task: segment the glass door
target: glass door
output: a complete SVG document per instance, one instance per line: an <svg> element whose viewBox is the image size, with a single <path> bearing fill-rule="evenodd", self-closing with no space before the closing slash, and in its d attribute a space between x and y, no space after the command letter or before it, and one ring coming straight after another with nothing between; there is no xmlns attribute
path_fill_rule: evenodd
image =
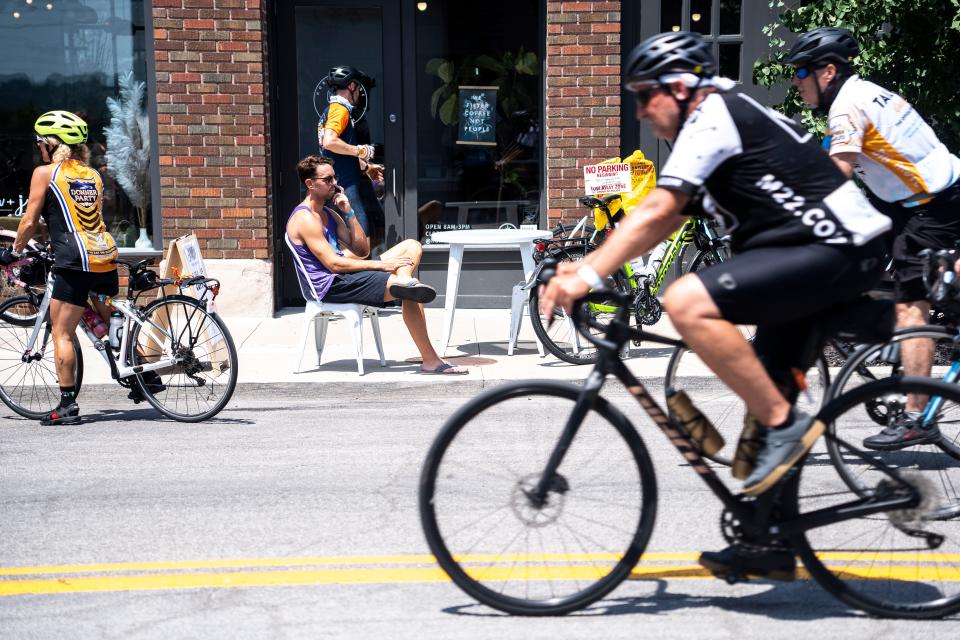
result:
<svg viewBox="0 0 960 640"><path fill-rule="evenodd" d="M276 3L277 12L275 84L278 88L274 154L279 157L279 191L275 213L275 260L280 273L278 298L280 305L299 305L303 302L283 236L287 216L305 196L305 189L296 176L296 164L305 155L320 154L318 124L331 95L323 80L334 66L347 65L361 70L374 79L374 86L369 92L366 109L355 108L351 115L358 143L373 144L377 150L374 162L385 165L383 182L365 181L359 195L369 221L371 244L376 249L389 247L405 237L402 226L402 199L403 169L401 111L401 67L399 3L391 0L357 0L350 2L326 0L296 0Z"/></svg>

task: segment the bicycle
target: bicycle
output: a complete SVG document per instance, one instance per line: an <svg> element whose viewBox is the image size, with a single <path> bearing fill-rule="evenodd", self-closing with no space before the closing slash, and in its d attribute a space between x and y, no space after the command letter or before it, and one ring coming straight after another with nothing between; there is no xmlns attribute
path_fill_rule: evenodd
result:
<svg viewBox="0 0 960 640"><path fill-rule="evenodd" d="M636 272L629 261L608 278L608 288L629 294L631 314L638 325L654 325L662 316L662 308L658 295L669 272L673 267L676 278L687 272L694 272L729 259L730 254L723 237L718 234L716 223L712 219L694 215L660 247L663 257L653 271ZM598 358L598 352L580 341L572 323L564 315L562 310L556 310L552 324L539 313L539 293L535 275L530 284L529 313L535 334L548 351L565 362L573 364L595 364ZM580 198L581 204L604 214L600 218L609 222L596 241L580 247L564 247L546 256L562 261L578 261L602 242L605 234L622 219L624 213L622 209L611 212L611 205L621 198L618 193L600 198L586 195ZM590 305L590 311L598 318L610 318L618 308L607 299ZM691 245L697 252L684 269L685 255Z"/></svg>
<svg viewBox="0 0 960 640"><path fill-rule="evenodd" d="M99 337L82 321L79 326L109 366L112 378L125 388L135 390L152 406L164 415L177 421L196 422L208 419L220 412L232 396L237 380L237 351L229 331L215 311L214 300L219 292L219 281L204 276L160 279L149 267L152 258L133 265L117 260L130 271L126 299L108 301L124 318L116 341ZM49 315L50 297L24 287L25 295L9 299L0 305L0 400L19 415L32 419L40 419L55 408L59 400L59 390L54 362ZM76 362L75 377L78 394L82 383L84 362L78 339L75 333L73 339ZM179 294L163 295L143 305L136 301L144 292L176 287ZM52 267L54 259L47 251L24 251L25 257ZM199 300L183 293L192 286L203 292L203 299ZM53 272L47 278L47 290L52 290ZM5 268L9 278L13 270Z"/></svg>
<svg viewBox="0 0 960 640"><path fill-rule="evenodd" d="M956 385L960 379L960 329L956 326L960 315L960 296L953 267L955 252L923 250L928 265L924 273L931 304L944 314L948 325L928 325L897 330L889 340L863 345L848 358L828 390L827 399L831 399L863 383L886 377L900 377L905 375L901 355L903 343L915 339L933 340L934 365L944 383ZM960 504L960 422L939 421L940 439L883 453L887 459L901 463L905 460L926 460L928 464L936 465L940 483L953 503ZM848 433L851 437L861 440L889 425L907 409L906 396L890 395L864 408L868 417L859 431ZM852 490L862 492L864 488L860 475L862 471L858 461L850 458L837 448L827 445L831 460L842 478ZM930 424L938 414L941 398L932 395L924 404L922 424Z"/></svg>
<svg viewBox="0 0 960 640"><path fill-rule="evenodd" d="M938 509L936 489L922 479L922 470L895 468L839 439L833 430L827 437L868 464L874 480L867 495L851 495L830 466L818 464L823 451L815 451L799 462L775 487L753 500L731 492L702 458L700 446L683 425L667 415L617 355L628 340L639 339L675 346L682 343L629 326L629 299L620 292L593 292L575 305L574 321L583 338L598 347L599 359L582 387L560 382L522 381L501 385L471 400L447 420L428 451L419 483L419 509L426 540L439 565L460 589L483 604L516 615L555 615L573 612L605 596L632 573L650 539L657 507L657 479L650 457L635 426L600 392L609 374L616 377L724 506L721 523L724 538L742 552L793 551L819 585L846 604L875 615L920 618L942 617L960 611L960 551L957 512ZM945 406L960 406L960 388L924 378L894 378L871 383L833 400L820 411L818 418L828 423L862 419L862 405L890 393L917 392L943 395ZM614 319L604 327L591 316L588 305L612 295L621 303ZM743 576L728 575L729 583Z"/></svg>

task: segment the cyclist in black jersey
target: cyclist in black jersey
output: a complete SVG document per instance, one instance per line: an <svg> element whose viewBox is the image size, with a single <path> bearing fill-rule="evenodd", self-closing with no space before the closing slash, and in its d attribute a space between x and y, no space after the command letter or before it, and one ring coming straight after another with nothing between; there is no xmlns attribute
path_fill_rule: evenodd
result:
<svg viewBox="0 0 960 640"><path fill-rule="evenodd" d="M832 163L813 136L792 121L734 90L731 81L717 77L710 45L691 32L667 32L645 40L634 49L625 68L625 87L635 93L637 118L647 122L659 138L675 140L671 156L660 172L658 184L606 242L581 263L562 265L541 296L542 311L550 318L555 305L568 309L591 289L603 287L603 279L629 259L648 251L685 223L685 207L697 190L706 189L730 232L735 256L729 261L681 278L666 291L664 305L680 335L707 365L745 401L749 413L761 424L762 443L751 473L745 474L744 494L757 495L772 487L825 430L823 424L791 407L796 395L794 369L805 371L813 362L804 355L806 338L816 315L871 288L882 275L883 235L890 227L890 220L875 210L851 181ZM792 576L795 562L790 553L741 558L732 548L718 553L704 553L700 562L715 572L734 568L742 574ZM758 324L758 332L752 348L734 324ZM751 461L740 459L736 469Z"/></svg>
<svg viewBox="0 0 960 640"><path fill-rule="evenodd" d="M42 216L47 224L55 256L53 288L51 292L50 319L61 398L57 407L40 421L44 425L72 424L80 421L74 375L75 357L72 339L91 292L109 297L118 293L118 280L116 263L117 249L103 222L101 211L103 188L100 174L85 163L89 154L86 145L88 126L82 119L70 112L57 110L42 114L35 123L36 142L44 163L35 169L32 177L26 212L18 227L17 237L11 250L0 251L0 264L8 264L15 260L36 231L38 219ZM105 322L109 322L110 307L101 300L90 301Z"/></svg>

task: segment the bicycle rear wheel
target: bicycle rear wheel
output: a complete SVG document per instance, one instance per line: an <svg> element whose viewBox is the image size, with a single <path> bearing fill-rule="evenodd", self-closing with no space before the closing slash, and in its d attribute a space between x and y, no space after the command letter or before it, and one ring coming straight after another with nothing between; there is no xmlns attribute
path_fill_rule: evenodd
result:
<svg viewBox="0 0 960 640"><path fill-rule="evenodd" d="M708 458L722 465L730 465L743 427L746 408L742 400L721 381L694 352L685 347L676 347L668 363L664 381L665 392L671 389L685 392L694 404L711 422L727 443L722 449ZM807 391L799 395L796 404L797 408L811 415L817 413L826 394L829 383L829 371L822 356L806 374Z"/></svg>
<svg viewBox="0 0 960 640"><path fill-rule="evenodd" d="M876 500L919 492L921 501L913 508L879 513L818 526L793 539L794 545L808 571L826 590L849 605L878 616L916 618L942 617L960 611L960 514L955 493L960 486L960 462L945 455L928 455L924 460L863 451L862 491L852 492L823 459L822 452L809 455L798 480L797 503L801 515L850 502L859 497ZM879 398L914 393L942 396L949 409L939 416L941 421L956 420L949 415L960 415L960 390L954 385L922 378L890 378L861 386L827 404L818 416L827 423L870 422L865 407ZM878 460L894 469L905 482L894 481L869 461ZM838 443L847 456L858 454L850 444ZM843 437L844 428L835 431Z"/></svg>
<svg viewBox="0 0 960 640"><path fill-rule="evenodd" d="M522 615L556 615L578 610L608 593L629 575L649 540L656 511L656 486L652 464L640 437L622 413L600 397L584 419L551 484L546 503L538 506L531 495L572 411L581 388L559 382L519 382L501 386L476 397L449 418L432 445L422 471L419 498L421 522L430 548L442 568L461 589L481 602L502 611Z"/></svg>
<svg viewBox="0 0 960 640"><path fill-rule="evenodd" d="M26 363L22 359L34 327L38 309L27 296L19 296L8 299L0 305L0 399L11 409L23 417L38 420L46 415L59 404L60 396L59 385L56 369L53 340L49 330L49 316L43 320L40 331L31 351L33 355ZM74 334L73 341L75 360L74 376L76 389L79 395L83 374L83 358L78 340Z"/></svg>
<svg viewBox="0 0 960 640"><path fill-rule="evenodd" d="M923 326L897 331L890 341L883 344L865 345L852 354L838 373L828 392L828 399L837 397L866 383L892 376L902 376L904 372L900 355L903 344L909 340L925 339L934 341L934 375L941 378L949 367L956 332L940 326ZM827 425L829 432L859 447L864 439L877 433L900 415L907 408L907 396L899 393L873 399L871 403L863 405L864 419L838 421ZM912 464L909 460L935 459L940 455L946 455L960 461L960 410L954 419L938 419L941 439L937 442L914 445L896 452L886 452L885 456L896 458L900 464ZM832 462L848 486L855 491L866 490L860 475L868 468L860 458L843 450L833 441L827 440L827 448Z"/></svg>
<svg viewBox="0 0 960 640"><path fill-rule="evenodd" d="M136 374L137 382L143 395L154 408L172 419L185 422L196 422L208 419L219 413L231 398L237 379L237 351L227 327L217 315L208 313L204 304L193 298L178 295L161 298L150 303L143 311L143 324L133 325L129 342L128 361L137 364L151 363L171 357L176 363L154 371L159 378L159 383L148 374Z"/></svg>

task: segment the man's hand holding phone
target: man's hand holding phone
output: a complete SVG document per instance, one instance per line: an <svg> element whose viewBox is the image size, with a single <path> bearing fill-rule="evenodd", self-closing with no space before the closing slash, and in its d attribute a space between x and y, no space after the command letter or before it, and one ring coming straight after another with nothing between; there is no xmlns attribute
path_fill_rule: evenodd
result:
<svg viewBox="0 0 960 640"><path fill-rule="evenodd" d="M346 195L342 186L336 184L335 189L335 193L332 199L332 203L336 208L345 213L349 213L353 210L349 200Z"/></svg>

